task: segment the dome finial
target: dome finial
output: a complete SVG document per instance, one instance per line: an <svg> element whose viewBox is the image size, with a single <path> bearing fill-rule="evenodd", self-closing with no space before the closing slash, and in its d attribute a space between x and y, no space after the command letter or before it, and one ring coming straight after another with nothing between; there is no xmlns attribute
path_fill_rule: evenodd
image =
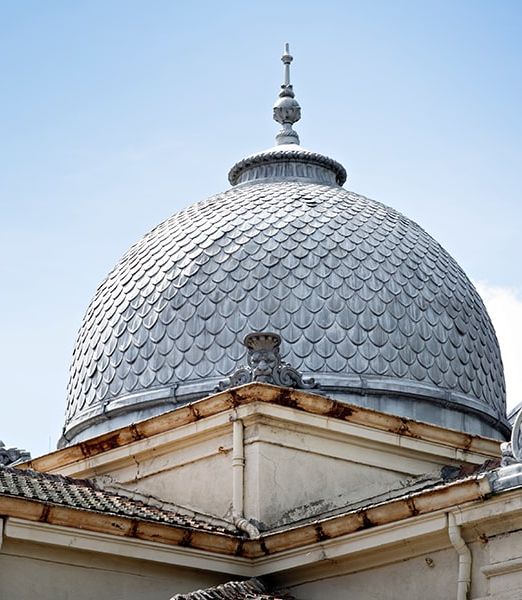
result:
<svg viewBox="0 0 522 600"><path fill-rule="evenodd" d="M298 103L295 99L295 95L293 91L293 87L290 82L290 65L293 59L289 52L289 44L286 42L284 54L281 59L285 66L285 73L284 82L281 87L279 98L274 105L273 110L273 114L274 120L283 126L276 138L277 145L288 144L299 144L299 138L297 133L293 130L292 125L301 118L301 109Z"/></svg>

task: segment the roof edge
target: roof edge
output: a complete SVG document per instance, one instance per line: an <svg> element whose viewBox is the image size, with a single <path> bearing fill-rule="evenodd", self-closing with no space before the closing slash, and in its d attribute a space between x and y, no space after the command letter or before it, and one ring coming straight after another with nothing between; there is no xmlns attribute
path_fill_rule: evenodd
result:
<svg viewBox="0 0 522 600"><path fill-rule="evenodd" d="M209 552L219 555L235 556L254 560L287 551L385 525L432 513L476 501L487 499L491 492L487 474L474 476L364 508L354 509L342 514L294 526L271 533L267 533L255 540L246 540L240 537L218 532L203 531L182 526L159 523L119 515L107 514L55 504L43 501L0 494L0 514L35 522L81 529L120 537L135 538L157 542L172 546L181 546Z"/></svg>
<svg viewBox="0 0 522 600"><path fill-rule="evenodd" d="M116 448L124 447L134 442L166 432L237 407L259 402L269 403L287 407L304 412L353 423L407 437L420 439L467 451L474 451L493 457L500 456L500 441L402 417L350 404L313 393L256 382L231 389L188 404L182 405L170 411L66 447L22 463L18 467L24 469L31 468L38 471L46 471L53 470Z"/></svg>

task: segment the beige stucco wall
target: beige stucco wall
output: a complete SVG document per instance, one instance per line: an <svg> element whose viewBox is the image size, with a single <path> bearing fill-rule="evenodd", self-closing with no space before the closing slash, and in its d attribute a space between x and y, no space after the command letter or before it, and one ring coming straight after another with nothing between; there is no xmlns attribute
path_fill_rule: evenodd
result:
<svg viewBox="0 0 522 600"><path fill-rule="evenodd" d="M285 408L263 406L264 415L255 413L256 407L251 405L243 416L245 451L244 493L246 517L269 527L316 515L322 512L375 496L402 486L408 479L423 473L436 472L443 464L452 464L452 459L437 454L437 448L429 447L418 440L400 441L399 436L370 430ZM114 485L221 518L230 518L232 506L232 413L207 422L190 425L156 440L140 441L82 464L80 472L65 473L93 478L103 487ZM110 460L113 453L118 459Z"/></svg>
<svg viewBox="0 0 522 600"><path fill-rule="evenodd" d="M139 560L112 555L6 539L0 553L0 598L8 600L106 600L168 600L173 595L207 587L238 577ZM402 600L421 598L428 600L452 599L456 597L458 558L454 548L435 549L441 538L433 538L434 549L430 550L426 540L418 540L424 551L418 555L373 568L360 568L355 572L348 572L354 566L349 557L335 562L328 561L322 566L317 566L300 582L295 585L293 572L282 573L273 579L278 585L287 587L298 600L344 600L349 597L367 600ZM470 543L473 559L471 600L520 600L522 596L522 532L518 530L491 536ZM411 546L408 551L415 553L416 549L411 540L404 540L404 546ZM371 560L378 560L381 551L377 548Z"/></svg>
<svg viewBox="0 0 522 600"><path fill-rule="evenodd" d="M276 444L257 441L246 446L246 467L245 479L246 485L245 514L266 526L273 527L312 517L333 509L376 495L398 486L398 482L407 478L407 474L385 469L380 469L344 459L311 452L307 446L307 436L302 436L302 448L284 447Z"/></svg>
<svg viewBox="0 0 522 600"><path fill-rule="evenodd" d="M368 456L345 440L317 438L314 432L293 430L262 423L246 424L245 431L245 469L244 482L245 515L267 527L306 518L395 488L414 474L408 464L400 471L394 469L398 462L383 453L379 456ZM229 518L232 511L232 440L229 430L218 429L213 436L193 440L190 445L181 444L162 454L148 453L133 457L132 462L114 465L111 472L93 476L102 485L114 483L153 497L222 518ZM369 457L374 464L367 465ZM380 461L382 466L374 466Z"/></svg>
<svg viewBox="0 0 522 600"><path fill-rule="evenodd" d="M341 576L320 579L292 587L290 591L300 600L345 600L349 598L369 600L412 600L416 599L429 600L438 600L456 598L457 564L454 553L449 550L443 550L382 567Z"/></svg>
<svg viewBox="0 0 522 600"><path fill-rule="evenodd" d="M138 492L144 496L144 501L148 497L219 517L229 516L231 511L232 491L231 458L232 438L231 426L227 423L226 427L218 427L207 434L194 434L171 443L134 453L131 445L127 455L116 462L99 465L82 474L95 480L100 486L118 491L118 486L126 490Z"/></svg>
<svg viewBox="0 0 522 600"><path fill-rule="evenodd" d="M350 560L339 561L337 565L327 565L311 570L309 580L295 585L291 583L293 577L291 573L274 578L280 586L287 577L289 590L300 600L345 600L349 598L358 598L366 600L402 600L411 599L436 600L457 598L458 555L452 546L441 550L426 550L417 556L378 567L345 574L350 568ZM471 579L471 600L520 600L522 596L522 531L518 530L492 535L484 535L479 524L472 531L466 531L466 537L473 535L475 541L468 542L473 561ZM415 546L409 549L415 554ZM412 541L405 541L406 546Z"/></svg>
<svg viewBox="0 0 522 600"><path fill-rule="evenodd" d="M0 599L8 600L168 600L176 593L181 593L225 582L230 577L212 573L124 558L111 555L41 545L13 540L5 540L0 553Z"/></svg>
<svg viewBox="0 0 522 600"><path fill-rule="evenodd" d="M518 530L507 533L503 533L490 537L484 549L486 556L485 564L480 565L480 577L486 580L485 588L488 593L483 596L495 600L520 600L522 596L522 531Z"/></svg>
<svg viewBox="0 0 522 600"><path fill-rule="evenodd" d="M169 465L162 465L161 470L138 478L123 478L125 489L138 491L146 496L151 496L162 501L166 501L214 516L224 518L231 514L232 488L231 463L230 456L219 451L215 454L190 463L176 463ZM152 463L145 466L152 471L157 467ZM116 474L116 480L122 481L121 474Z"/></svg>

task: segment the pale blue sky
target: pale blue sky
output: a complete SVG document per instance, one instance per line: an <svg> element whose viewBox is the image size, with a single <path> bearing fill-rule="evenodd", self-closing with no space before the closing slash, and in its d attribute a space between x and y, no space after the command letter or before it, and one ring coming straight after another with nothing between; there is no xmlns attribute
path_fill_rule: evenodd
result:
<svg viewBox="0 0 522 600"><path fill-rule="evenodd" d="M289 41L295 58L291 76L304 115L297 127L304 147L331 155L348 168L348 188L391 205L417 221L448 249L474 280L522 292L522 219L519 194L522 159L522 3L518 1L280 1L247 2L115 1L35 1L3 0L0 4L0 71L3 81L0 103L0 224L2 424L0 438L38 454L55 445L63 420L68 366L77 329L95 288L126 249L148 230L183 206L226 188L228 168L243 156L271 146L277 128L270 115L282 75L280 59L283 42Z"/></svg>

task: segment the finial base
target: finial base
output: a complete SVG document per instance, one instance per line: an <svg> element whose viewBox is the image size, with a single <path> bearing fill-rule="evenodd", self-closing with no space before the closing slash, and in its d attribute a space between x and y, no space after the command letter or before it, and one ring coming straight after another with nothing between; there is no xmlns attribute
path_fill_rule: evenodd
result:
<svg viewBox="0 0 522 600"><path fill-rule="evenodd" d="M299 145L300 143L299 137L297 133L289 126L288 130L284 126L276 136L276 144L281 145L294 144Z"/></svg>

